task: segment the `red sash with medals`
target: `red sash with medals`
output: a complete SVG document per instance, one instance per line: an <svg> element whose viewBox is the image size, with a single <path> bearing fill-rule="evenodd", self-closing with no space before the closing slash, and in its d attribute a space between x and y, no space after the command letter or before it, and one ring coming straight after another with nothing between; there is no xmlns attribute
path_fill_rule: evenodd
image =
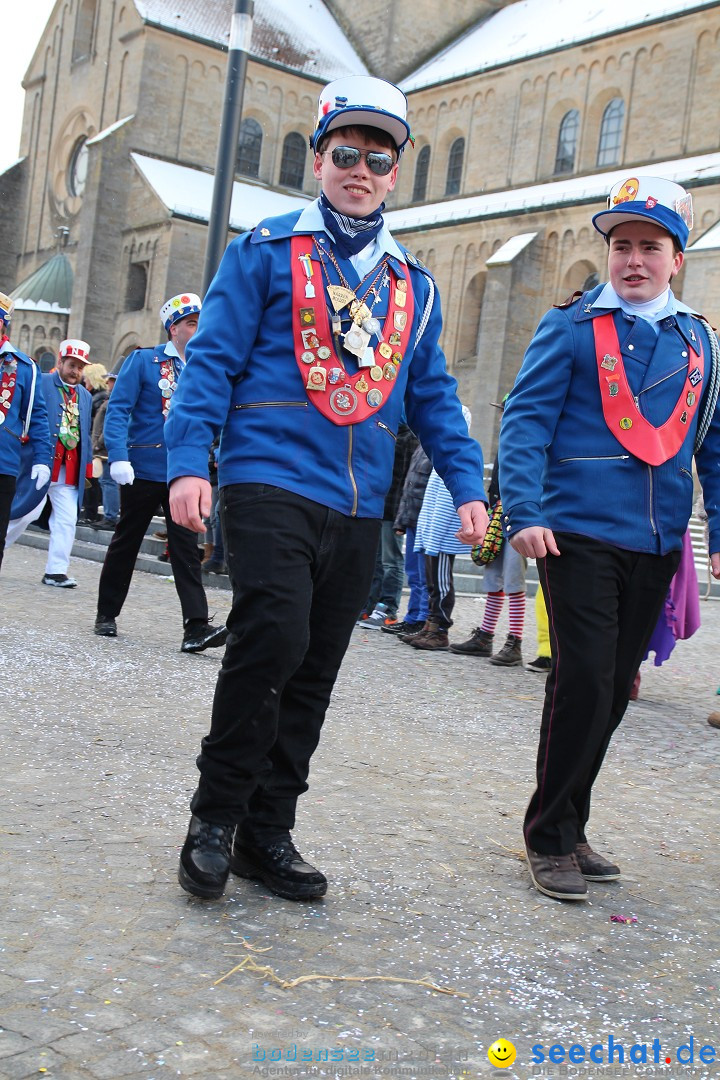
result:
<svg viewBox="0 0 720 1080"><path fill-rule="evenodd" d="M668 420L660 427L653 426L641 413L629 386L623 362L617 333L612 314L608 313L593 319L593 325L602 407L606 424L622 445L636 457L653 466L662 464L677 454L685 440L689 426L698 407L704 373L704 357L702 343L698 340L697 363L693 368L688 361L688 372L683 390Z"/></svg>
<svg viewBox="0 0 720 1080"><path fill-rule="evenodd" d="M401 279L388 264L390 280L388 308L382 333L383 339L374 349L376 363L353 374L347 372L335 349L324 290L316 297L307 295L308 268L313 248L312 235L296 235L291 238L291 255L293 330L296 360L310 401L328 420L337 425L349 425L363 422L379 410L388 399L395 385L397 372L406 352L412 326L414 307L413 293L408 279ZM331 286L341 293L347 291L349 300L355 300L353 291Z"/></svg>

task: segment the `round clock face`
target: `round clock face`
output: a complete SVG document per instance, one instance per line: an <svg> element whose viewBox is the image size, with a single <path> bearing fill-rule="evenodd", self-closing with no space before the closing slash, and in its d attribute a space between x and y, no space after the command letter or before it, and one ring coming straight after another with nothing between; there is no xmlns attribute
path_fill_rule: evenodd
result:
<svg viewBox="0 0 720 1080"><path fill-rule="evenodd" d="M75 145L71 157L68 170L68 187L71 194L76 197L82 196L85 188L87 173L88 159L87 140L83 136Z"/></svg>

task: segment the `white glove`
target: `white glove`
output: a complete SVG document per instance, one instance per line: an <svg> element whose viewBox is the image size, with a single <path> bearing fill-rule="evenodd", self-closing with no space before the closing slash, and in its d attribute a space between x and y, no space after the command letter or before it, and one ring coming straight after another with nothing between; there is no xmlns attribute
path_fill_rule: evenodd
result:
<svg viewBox="0 0 720 1080"><path fill-rule="evenodd" d="M133 484L135 476L133 468L129 461L117 461L110 464L110 471L111 477L118 485Z"/></svg>
<svg viewBox="0 0 720 1080"><path fill-rule="evenodd" d="M50 479L51 473L50 468L44 464L37 464L32 467L30 477L36 481L36 490L39 490L47 484Z"/></svg>

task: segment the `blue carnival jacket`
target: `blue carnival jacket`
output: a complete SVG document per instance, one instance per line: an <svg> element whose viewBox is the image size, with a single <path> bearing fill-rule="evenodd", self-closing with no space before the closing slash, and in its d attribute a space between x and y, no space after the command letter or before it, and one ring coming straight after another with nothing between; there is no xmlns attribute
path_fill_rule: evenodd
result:
<svg viewBox="0 0 720 1080"><path fill-rule="evenodd" d="M704 352L704 371L700 403L678 455L658 466L650 466L630 453L608 428L602 410L592 321L607 310L592 306L604 287L600 285L569 305L546 313L530 345L504 411L499 444L500 484L507 536L532 525L585 535L626 549L661 554L680 548L692 509L693 484L692 471L693 449L698 420L703 411L711 364L710 342L698 319L687 308L661 320L656 331L644 320L614 309L613 316L629 385L643 415L656 427L667 421L684 387L689 363L696 364L690 348L700 337ZM720 411L716 409L709 432L695 459L710 522L710 551L720 551Z"/></svg>
<svg viewBox="0 0 720 1080"><path fill-rule="evenodd" d="M91 434L91 395L82 384L77 384L77 401L79 408L80 442L78 447L80 454L78 492L78 512L82 506L85 490L85 479L88 467L92 459ZM57 372L42 374L41 385L49 423L49 432L52 450L51 459L47 464L52 468L52 459L58 442L60 423L63 411L62 383ZM37 492L34 481L29 480L31 461L24 457L21 475L18 479L17 492L11 508L11 518L22 517L44 500L49 489L49 483Z"/></svg>
<svg viewBox="0 0 720 1080"><path fill-rule="evenodd" d="M431 275L408 254L407 261L389 255L395 273L409 281L415 298L413 324L394 389L379 410L363 422L342 426L331 423L310 401L294 353L290 243L298 212L267 220L230 244L203 304L198 330L189 344L187 367L172 403L166 429L169 480L186 474L207 478L208 448L220 429L219 485L260 482L294 492L348 515L381 518L392 473L396 435L404 404L409 426L416 433L451 492L456 507L471 500L484 500L482 452L469 436L456 393L457 382L448 374L438 340L442 325L440 305ZM353 264L335 254L344 276L352 289L360 285ZM313 279L319 295L325 292L326 277L319 260L313 257ZM373 314L382 320L388 309L388 287L381 287ZM329 259L325 267L333 285L341 281ZM349 327L348 309L343 310L343 332ZM418 326L425 317L424 330L416 344Z"/></svg>
<svg viewBox="0 0 720 1080"><path fill-rule="evenodd" d="M47 408L41 388L41 373L30 358L7 344L0 354L0 376L10 363L16 362L15 385L10 409L6 414L3 409L4 421L0 426L0 474L18 477L22 459L27 459L27 473L36 463L51 466L53 449L50 437ZM32 402L28 432L29 442L22 445L21 440L31 398Z"/></svg>
<svg viewBox="0 0 720 1080"><path fill-rule="evenodd" d="M165 438L165 417L163 411L163 388L159 384L161 380L161 365L165 362L172 363L177 380L185 365L172 345L168 342L153 347L136 350L127 357L122 366L107 407L104 428L104 435L109 462L130 461L137 478L167 483L167 452Z"/></svg>

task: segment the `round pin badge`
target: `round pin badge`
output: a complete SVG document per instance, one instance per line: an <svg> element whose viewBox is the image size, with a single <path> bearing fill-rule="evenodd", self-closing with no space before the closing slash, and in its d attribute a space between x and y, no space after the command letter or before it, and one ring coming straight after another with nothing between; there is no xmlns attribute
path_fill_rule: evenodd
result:
<svg viewBox="0 0 720 1080"><path fill-rule="evenodd" d="M167 378L163 377L158 382L158 387L162 390L168 389L170 387L170 383Z"/></svg>
<svg viewBox="0 0 720 1080"><path fill-rule="evenodd" d="M309 351L304 351L301 355L301 359L303 363L310 364L315 361L315 357L313 353Z"/></svg>
<svg viewBox="0 0 720 1080"><path fill-rule="evenodd" d="M331 409L338 415L344 416L352 414L357 409L358 399L356 393L348 386L335 388L331 393L329 399Z"/></svg>
<svg viewBox="0 0 720 1080"><path fill-rule="evenodd" d="M326 346L321 346L317 351L318 358L322 360L326 360L330 358L331 354L330 348Z"/></svg>
<svg viewBox="0 0 720 1080"><path fill-rule="evenodd" d="M163 389L161 392L162 397L166 399L170 399L172 396L172 390L168 389Z"/></svg>
<svg viewBox="0 0 720 1080"><path fill-rule="evenodd" d="M373 388L368 391L366 401L372 407L377 407L382 404L383 398L382 392L378 388Z"/></svg>

